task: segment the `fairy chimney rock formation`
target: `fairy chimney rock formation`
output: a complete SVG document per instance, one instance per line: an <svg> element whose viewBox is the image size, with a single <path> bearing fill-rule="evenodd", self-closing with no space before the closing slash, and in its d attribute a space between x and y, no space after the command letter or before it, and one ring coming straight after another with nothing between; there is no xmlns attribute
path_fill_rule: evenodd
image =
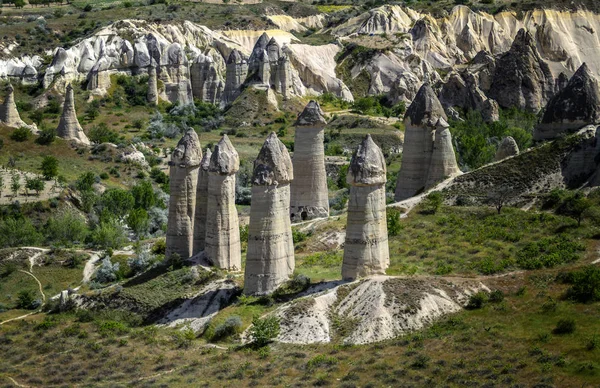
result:
<svg viewBox="0 0 600 388"><path fill-rule="evenodd" d="M219 102L224 88L224 83L219 73L216 65L210 55L199 54L190 67L192 90L194 97L202 101L214 104Z"/></svg>
<svg viewBox="0 0 600 388"><path fill-rule="evenodd" d="M290 198L290 183L294 178L293 166L287 149L274 133L271 133L263 145L255 162L252 180L252 200L248 235L248 245L246 261L244 293L251 295L262 295L271 293L286 281L293 272L295 267L294 250L289 212Z"/></svg>
<svg viewBox="0 0 600 388"><path fill-rule="evenodd" d="M235 203L235 191L236 173L239 169L240 160L237 152L225 134L215 147L211 156L208 172L209 176L208 182L207 217L206 227L205 250L206 257L215 267L236 271L241 270L241 250L238 215Z"/></svg>
<svg viewBox="0 0 600 388"><path fill-rule="evenodd" d="M296 121L295 144L293 162L295 178L291 184L291 195L290 218L294 222L329 216L328 189L324 158L324 128L327 123L317 101L310 101Z"/></svg>
<svg viewBox="0 0 600 388"><path fill-rule="evenodd" d="M195 255L201 252L205 249L206 225L207 220L208 202L208 182L209 176L208 171L212 153L210 149L206 147L198 172L198 177L196 195L196 202L194 222L193 253Z"/></svg>
<svg viewBox="0 0 600 388"><path fill-rule="evenodd" d="M186 132L173 151L170 163L170 193L168 219L166 238L166 251L165 255L168 259L172 254L177 254L184 260L192 256L193 250L193 240L197 185L198 179L198 170L202 157L201 145L195 131L191 129Z"/></svg>
<svg viewBox="0 0 600 388"><path fill-rule="evenodd" d="M386 212L386 196L385 192L386 174L386 165L384 155L368 134L359 146L350 163L346 182L350 185L348 207L348 212L342 271L342 279L347 280L354 280L358 278L385 273L386 269L389 265L389 254Z"/></svg>
<svg viewBox="0 0 600 388"><path fill-rule="evenodd" d="M241 53L235 48L230 54L227 60L226 67L226 75L225 86L223 94L223 100L225 104L230 104L238 97L241 92L241 87L245 80L248 73L248 64Z"/></svg>
<svg viewBox="0 0 600 388"><path fill-rule="evenodd" d="M4 101L2 105L0 105L0 123L13 128L18 128L24 126L25 124L21 119L19 114L17 108L14 97L14 90L13 86L9 84L6 90L6 93Z"/></svg>
<svg viewBox="0 0 600 388"><path fill-rule="evenodd" d="M499 161L507 158L511 156L519 155L519 149L517 144L513 137L509 136L503 139L500 144L495 155L495 161Z"/></svg>
<svg viewBox="0 0 600 388"><path fill-rule="evenodd" d="M416 96L405 114L404 123L406 128L402 164L398 175L395 193L395 200L400 201L411 197L425 189L433 153L435 136L440 118L446 123L447 117L440 102L429 84L424 84L419 90Z"/></svg>
<svg viewBox="0 0 600 388"><path fill-rule="evenodd" d="M149 68L148 73L149 77L148 82L148 86L147 99L148 103L154 106L158 105L158 93L157 78L157 74L156 67L152 64Z"/></svg>
<svg viewBox="0 0 600 388"><path fill-rule="evenodd" d="M560 134L577 130L587 125L600 123L600 87L598 81L592 74L588 66L584 63L571 78L566 86L554 97L548 103L540 123L534 131L534 139L539 140L550 139L554 138Z"/></svg>
<svg viewBox="0 0 600 388"><path fill-rule="evenodd" d="M57 130L56 129L57 136L66 140L71 140L84 145L89 145L91 144L84 132L77 118L75 108L74 95L72 85L67 85L65 98L62 115L59 122Z"/></svg>
<svg viewBox="0 0 600 388"><path fill-rule="evenodd" d="M428 189L434 186L438 183L449 177L454 176L460 173L456 159L452 143L452 138L448 124L444 118L440 118L436 124L436 129L434 143L425 189Z"/></svg>
<svg viewBox="0 0 600 388"><path fill-rule="evenodd" d="M555 81L548 64L542 59L536 47L536 43L530 33L521 28L518 32L509 51L501 56L496 62L495 72L490 90L488 95L497 101L501 107L506 108L514 107L536 113L545 106L554 93Z"/></svg>

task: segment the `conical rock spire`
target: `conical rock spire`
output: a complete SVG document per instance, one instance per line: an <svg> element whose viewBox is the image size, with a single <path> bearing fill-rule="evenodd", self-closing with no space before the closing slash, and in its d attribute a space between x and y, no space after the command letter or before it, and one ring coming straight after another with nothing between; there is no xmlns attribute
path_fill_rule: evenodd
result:
<svg viewBox="0 0 600 388"><path fill-rule="evenodd" d="M381 150L373 140L370 134L363 139L356 152L352 157L348 171L347 179L347 183L353 185L374 185L386 182L386 165L384 156Z"/></svg>
<svg viewBox="0 0 600 388"><path fill-rule="evenodd" d="M73 87L69 84L67 85L65 99L63 107L63 111L57 130L57 136L67 140L71 140L86 145L91 144L84 132L77 118L75 106Z"/></svg>
<svg viewBox="0 0 600 388"><path fill-rule="evenodd" d="M274 185L288 183L293 180L293 168L290 156L288 151L284 144L279 140L274 132L271 132L264 143L254 164L254 168L252 180L253 185Z"/></svg>

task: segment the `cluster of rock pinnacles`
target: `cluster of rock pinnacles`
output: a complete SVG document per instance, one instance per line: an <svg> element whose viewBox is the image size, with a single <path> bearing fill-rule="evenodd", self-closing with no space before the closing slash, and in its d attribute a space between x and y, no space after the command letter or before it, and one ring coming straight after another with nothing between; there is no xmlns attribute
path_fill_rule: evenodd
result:
<svg viewBox="0 0 600 388"><path fill-rule="evenodd" d="M293 161L284 145L273 132L266 139L255 161L252 176L252 198L249 221L244 293L252 295L270 294L289 279L295 268L294 246L292 235L292 222L327 217L329 213L325 167L323 133L326 122L318 103L312 100L300 115L296 123L296 150ZM176 254L185 259L199 255L216 267L233 271L241 271L241 250L238 215L235 206L235 175L239 168L239 155L225 134L212 151L207 149L203 154L196 131L189 130L184 135L173 152L170 164L170 197L166 256ZM347 233L342 272L344 280L376 274L384 274L389 262L387 234L385 186L386 180L386 165L383 153L368 134L359 146L352 158L347 178L350 188Z"/></svg>

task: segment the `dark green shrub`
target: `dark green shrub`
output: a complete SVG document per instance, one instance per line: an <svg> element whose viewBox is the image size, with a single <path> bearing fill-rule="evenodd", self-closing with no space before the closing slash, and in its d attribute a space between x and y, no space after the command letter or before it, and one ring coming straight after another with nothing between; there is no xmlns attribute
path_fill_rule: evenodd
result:
<svg viewBox="0 0 600 388"><path fill-rule="evenodd" d="M568 319L562 319L558 321L556 326L553 330L554 335L555 334L569 334L575 332L576 328L576 324L575 320L571 318L566 318Z"/></svg>
<svg viewBox="0 0 600 388"><path fill-rule="evenodd" d="M36 140L37 143L43 145L49 145L54 142L56 135L56 130L53 128L47 128L41 130L37 139Z"/></svg>
<svg viewBox="0 0 600 388"><path fill-rule="evenodd" d="M400 221L401 219L401 211L397 208L392 207L388 207L386 210L387 227L389 236L395 236L399 235L399 234L402 229L402 225Z"/></svg>
<svg viewBox="0 0 600 388"><path fill-rule="evenodd" d="M479 309L483 307L488 300L488 294L484 292L480 291L470 296L468 303L466 307L468 309Z"/></svg>
<svg viewBox="0 0 600 388"><path fill-rule="evenodd" d="M31 134L30 130L24 127L21 127L16 129L11 133L10 138L15 141L19 142L23 142L27 140L30 136Z"/></svg>
<svg viewBox="0 0 600 388"><path fill-rule="evenodd" d="M250 336L253 345L259 348L265 346L271 342L275 338L279 335L280 328L279 319L274 316L270 316L262 319L257 316L253 319L251 328L249 330Z"/></svg>
<svg viewBox="0 0 600 388"><path fill-rule="evenodd" d="M22 309L36 309L39 305L40 304L36 305L35 293L33 291L29 290L23 290L18 293L16 307Z"/></svg>
<svg viewBox="0 0 600 388"><path fill-rule="evenodd" d="M236 315L231 315L233 316L228 317L224 322L215 327L213 334L209 337L211 341L218 341L237 334L241 332L242 326L242 321L240 317Z"/></svg>
<svg viewBox="0 0 600 388"><path fill-rule="evenodd" d="M567 296L571 299L581 302L587 302L600 301L600 268L592 265L585 267L579 271L571 272L569 277L568 282L572 284L570 288L567 291Z"/></svg>
<svg viewBox="0 0 600 388"><path fill-rule="evenodd" d="M105 123L102 123L93 127L89 130L88 135L89 140L96 144L109 143L117 143L119 140L119 134L109 128Z"/></svg>
<svg viewBox="0 0 600 388"><path fill-rule="evenodd" d="M498 303L503 301L504 299L504 293L500 290L495 290L491 292L489 296L489 301L492 303Z"/></svg>

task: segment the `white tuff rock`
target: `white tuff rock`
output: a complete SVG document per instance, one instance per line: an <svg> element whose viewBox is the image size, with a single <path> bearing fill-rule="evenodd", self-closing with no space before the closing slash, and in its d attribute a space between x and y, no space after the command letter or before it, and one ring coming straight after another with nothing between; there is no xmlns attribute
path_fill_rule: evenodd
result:
<svg viewBox="0 0 600 388"><path fill-rule="evenodd" d="M206 228L208 208L208 188L209 174L208 172L212 153L210 149L206 147L198 172L198 178L196 196L196 203L194 225L193 256L201 252L205 249Z"/></svg>
<svg viewBox="0 0 600 388"><path fill-rule="evenodd" d="M89 145L91 144L84 132L76 116L74 96L72 85L67 85L65 98L63 106L63 110L56 132L57 136L66 140L71 140L84 145Z"/></svg>

